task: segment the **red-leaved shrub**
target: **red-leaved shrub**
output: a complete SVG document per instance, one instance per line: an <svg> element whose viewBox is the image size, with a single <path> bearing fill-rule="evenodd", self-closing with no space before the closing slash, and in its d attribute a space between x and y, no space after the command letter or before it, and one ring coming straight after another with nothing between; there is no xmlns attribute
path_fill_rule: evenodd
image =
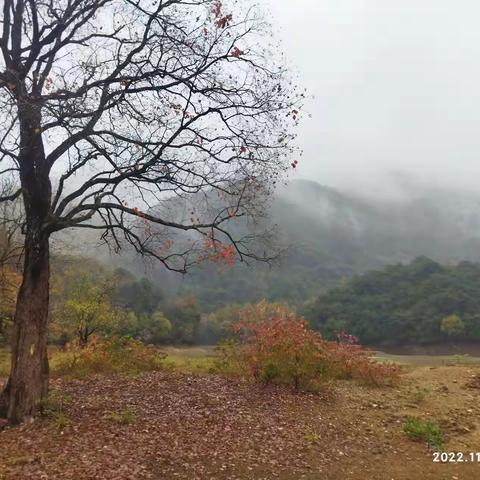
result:
<svg viewBox="0 0 480 480"><path fill-rule="evenodd" d="M355 336L342 332L337 337L337 341L323 341L331 371L335 378L352 379L356 379L365 384L377 386L393 384L398 380L400 372L400 367L396 364L389 362L380 362L375 359L371 351L361 346Z"/></svg>
<svg viewBox="0 0 480 480"><path fill-rule="evenodd" d="M396 365L379 363L372 357L372 353L360 346L356 338L344 333L340 334L337 342L325 341L320 334L309 329L306 321L302 318L298 318L288 307L263 301L256 305L251 305L240 313L240 318L231 328L236 337L235 341L224 344L220 349L219 364L224 371L237 374L258 382L267 383L275 383L292 385L297 389L315 390L326 381L338 378L352 378L368 384L379 385L393 383L398 377L400 369Z"/></svg>

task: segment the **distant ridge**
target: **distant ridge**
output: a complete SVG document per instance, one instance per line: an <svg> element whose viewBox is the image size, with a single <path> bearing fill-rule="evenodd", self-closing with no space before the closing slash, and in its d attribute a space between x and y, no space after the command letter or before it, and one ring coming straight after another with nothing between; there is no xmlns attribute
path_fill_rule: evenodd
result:
<svg viewBox="0 0 480 480"><path fill-rule="evenodd" d="M183 277L170 274L160 266L154 266L149 275L174 293L194 293L206 309L212 309L224 303L252 301L263 297L275 300L283 300L299 304L314 297L343 278L397 262L406 263L419 256L424 255L443 263L480 260L480 202L476 199L450 193L413 191L402 201L367 199L356 193L343 192L310 180L297 179L279 189L271 203L270 215L272 224L277 225L281 242L289 246L288 252L280 265L269 268L262 264L247 269L242 264L218 273L218 266L206 265ZM137 262L132 261L128 268L138 269Z"/></svg>

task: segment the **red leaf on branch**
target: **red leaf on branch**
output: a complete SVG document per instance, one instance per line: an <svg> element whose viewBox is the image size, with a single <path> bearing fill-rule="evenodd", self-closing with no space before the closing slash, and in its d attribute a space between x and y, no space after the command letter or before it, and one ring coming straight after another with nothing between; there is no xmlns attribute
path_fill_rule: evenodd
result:
<svg viewBox="0 0 480 480"><path fill-rule="evenodd" d="M244 52L237 47L234 47L232 50L231 54L232 56L237 58L244 54Z"/></svg>

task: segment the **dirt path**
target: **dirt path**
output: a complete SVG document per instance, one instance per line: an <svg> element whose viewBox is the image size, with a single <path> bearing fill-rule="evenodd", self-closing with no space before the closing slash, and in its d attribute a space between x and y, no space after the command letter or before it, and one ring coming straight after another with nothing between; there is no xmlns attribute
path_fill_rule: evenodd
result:
<svg viewBox="0 0 480 480"><path fill-rule="evenodd" d="M0 433L0 479L116 479L180 479L259 480L263 479L392 480L472 480L480 478L480 464L435 464L428 446L409 440L402 431L407 414L442 422L448 437L447 450L467 452L480 450L480 408L478 400L479 389L466 387L480 372L480 367L418 367L407 374L398 389L369 389L346 382L322 394L297 394L278 388L263 388L231 381L215 376L192 376L173 373L154 373L135 378L93 378L82 381L56 382L57 402L66 404L65 413L55 408L51 418Z"/></svg>

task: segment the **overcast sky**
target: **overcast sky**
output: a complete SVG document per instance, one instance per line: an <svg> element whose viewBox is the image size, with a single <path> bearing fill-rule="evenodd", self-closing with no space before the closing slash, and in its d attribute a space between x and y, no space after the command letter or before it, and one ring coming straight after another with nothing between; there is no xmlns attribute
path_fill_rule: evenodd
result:
<svg viewBox="0 0 480 480"><path fill-rule="evenodd" d="M356 184L360 189L385 190L385 178L403 171L401 178L412 178L435 185L475 189L480 179L480 5L477 0L269 0L277 35L290 62L298 73L300 82L315 98L309 101L306 109L313 117L305 120L300 130L299 144L305 152L301 167L296 175L315 179L324 184L344 187Z"/></svg>

